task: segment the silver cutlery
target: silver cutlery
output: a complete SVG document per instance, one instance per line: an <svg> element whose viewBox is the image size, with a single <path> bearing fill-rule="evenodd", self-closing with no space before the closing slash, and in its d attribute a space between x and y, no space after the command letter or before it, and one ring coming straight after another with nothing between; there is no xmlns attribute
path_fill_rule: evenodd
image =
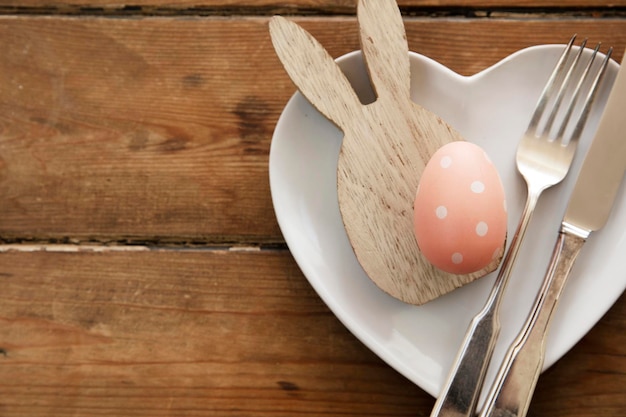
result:
<svg viewBox="0 0 626 417"><path fill-rule="evenodd" d="M624 59L605 108L593 142L585 158L567 207L549 266L541 288L526 322L507 352L491 389L480 417L522 417L526 415L544 360L546 338L551 320L559 299L578 254L589 235L604 226L607 221L616 195L626 170L626 119L623 112L626 107L626 72Z"/></svg>
<svg viewBox="0 0 626 417"><path fill-rule="evenodd" d="M518 146L516 158L517 168L527 183L527 200L519 223L503 261L493 287L483 308L471 321L460 349L442 390L431 413L431 417L443 416L468 417L474 414L485 376L500 330L499 309L506 286L537 201L544 190L562 181L569 170L585 123L610 56L609 52L598 70L592 72L591 68L599 49L598 44L588 60L581 60L586 41L576 50L573 46L575 35L566 46L546 84L527 129ZM573 129L568 129L572 115L585 89L587 91L579 117L574 118L575 122ZM585 66L578 79L575 75L581 64ZM587 90L585 82L592 77L591 85ZM565 100L569 104L561 110ZM573 89L571 97L565 94Z"/></svg>

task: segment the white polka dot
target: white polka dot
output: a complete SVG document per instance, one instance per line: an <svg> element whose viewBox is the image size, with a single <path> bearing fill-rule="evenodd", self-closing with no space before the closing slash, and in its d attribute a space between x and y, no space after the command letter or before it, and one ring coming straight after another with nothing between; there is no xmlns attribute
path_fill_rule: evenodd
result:
<svg viewBox="0 0 626 417"><path fill-rule="evenodd" d="M462 263L463 259L463 257L461 253L456 252L452 255L451 259L454 264L458 264Z"/></svg>
<svg viewBox="0 0 626 417"><path fill-rule="evenodd" d="M478 194L482 193L485 189L485 185L480 181L473 181L471 185L471 191Z"/></svg>
<svg viewBox="0 0 626 417"><path fill-rule="evenodd" d="M476 226L475 230L477 235L481 237L483 237L487 234L488 230L488 226L486 222L480 221Z"/></svg>
<svg viewBox="0 0 626 417"><path fill-rule="evenodd" d="M447 215L447 208L444 206L438 206L436 209L436 214L437 218L442 219L444 219Z"/></svg>
<svg viewBox="0 0 626 417"><path fill-rule="evenodd" d="M503 248L501 247L497 247L492 256L492 259L498 259L502 256L503 252Z"/></svg>
<svg viewBox="0 0 626 417"><path fill-rule="evenodd" d="M452 163L452 160L450 156L445 156L441 158L440 162L440 166L445 169L446 168L450 167Z"/></svg>

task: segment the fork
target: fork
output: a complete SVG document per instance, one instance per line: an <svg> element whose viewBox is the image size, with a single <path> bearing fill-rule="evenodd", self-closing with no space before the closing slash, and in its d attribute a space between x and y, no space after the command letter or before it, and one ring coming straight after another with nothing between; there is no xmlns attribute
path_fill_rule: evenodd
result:
<svg viewBox="0 0 626 417"><path fill-rule="evenodd" d="M611 49L597 70L590 70L600 47L599 43L584 66L581 76L575 77L576 70L582 65L581 57L586 45L586 38L581 44L571 61L569 60L576 35L574 35L567 44L547 82L538 101L526 131L523 135L517 149L516 160L517 168L527 184L527 199L518 225L486 303L480 312L471 320L461 347L430 417L444 416L448 417L473 416L486 373L500 329L499 309L508 280L539 197L544 190L561 182L569 170L583 129L597 90L611 54ZM582 107L580 114L572 129L570 121L577 105ZM578 104L584 89L588 91L584 101ZM566 94L573 84L574 89L570 97ZM563 111L559 112L565 101L569 103ZM590 87L585 87L591 77L593 76Z"/></svg>

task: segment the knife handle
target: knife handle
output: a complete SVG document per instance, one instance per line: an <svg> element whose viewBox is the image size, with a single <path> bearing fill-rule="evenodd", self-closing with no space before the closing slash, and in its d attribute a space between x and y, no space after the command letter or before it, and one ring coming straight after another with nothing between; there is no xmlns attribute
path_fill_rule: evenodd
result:
<svg viewBox="0 0 626 417"><path fill-rule="evenodd" d="M545 351L546 337L553 314L572 267L584 243L585 239L562 229L559 234L546 275L527 320L515 340L510 346L488 395L480 417L514 416L521 417L526 416L538 378L543 366Z"/></svg>

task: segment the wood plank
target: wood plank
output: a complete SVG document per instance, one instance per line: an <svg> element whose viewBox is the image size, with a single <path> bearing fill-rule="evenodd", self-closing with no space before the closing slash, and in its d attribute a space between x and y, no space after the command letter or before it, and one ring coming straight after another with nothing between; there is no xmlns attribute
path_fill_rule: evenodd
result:
<svg viewBox="0 0 626 417"><path fill-rule="evenodd" d="M80 415L86 417L106 415L145 416L279 416L286 415L327 416L427 416L435 400L391 369L354 338L321 302L286 251L233 252L225 251L195 251L93 252L63 253L41 252L0 252L2 290L0 296L0 413L3 417ZM626 412L626 296L622 296L602 321L580 343L541 378L531 415L560 417L623 416Z"/></svg>
<svg viewBox="0 0 626 417"><path fill-rule="evenodd" d="M48 236L137 235L201 237L210 233L228 241L230 235L251 235L280 236L272 212L267 174L268 143L280 109L294 89L280 76L269 41L245 40L246 36L265 37L266 21L159 19L137 20L32 18L4 18L0 25L3 58L1 74L11 74L0 82L2 117L2 151L4 180L1 185L2 209L8 215L0 227L6 235Z"/></svg>
<svg viewBox="0 0 626 417"><path fill-rule="evenodd" d="M267 18L92 18L6 16L0 17L0 192L0 236L5 239L65 239L87 240L154 239L211 242L282 240L272 209L267 171L270 140L277 118L294 88L274 54L268 35ZM434 19L408 18L406 23L410 49L434 58L461 74L472 74L491 65L520 48L542 43L564 42L575 32L615 46L618 60L626 47L626 19ZM351 17L315 18L297 18L335 57L359 48L356 21Z"/></svg>
<svg viewBox="0 0 626 417"><path fill-rule="evenodd" d="M297 0L288 2L273 0L178 0L174 3L167 0L135 0L131 3L122 1L100 0L91 0L87 2L80 0L3 0L3 7L17 6L21 11L25 8L47 8L77 6L83 9L94 8L101 8L105 10L120 9L124 10L130 3L132 11L136 11L136 7L157 8L175 11L189 9L196 12L211 10L218 12L223 9L230 13L240 8L239 13L259 13L277 11L303 11L307 13L313 11L331 13L354 13L357 0ZM567 8L598 9L609 9L626 6L626 0L615 0L608 3L602 0L524 0L516 1L513 7L510 1L504 0L398 0L399 6L403 8L411 8L412 10L429 9L433 10L449 8L489 9L498 8L509 10L517 10L525 8L567 10ZM463 10L452 10L451 13L464 13Z"/></svg>
<svg viewBox="0 0 626 417"><path fill-rule="evenodd" d="M345 330L307 284L287 252L240 253L214 251L206 252L84 253L1 253L3 291L0 296L0 393L1 416L108 415L146 416L175 415L273 416L288 415L377 415L384 414L407 415L415 406L428 407L432 400L377 359Z"/></svg>

